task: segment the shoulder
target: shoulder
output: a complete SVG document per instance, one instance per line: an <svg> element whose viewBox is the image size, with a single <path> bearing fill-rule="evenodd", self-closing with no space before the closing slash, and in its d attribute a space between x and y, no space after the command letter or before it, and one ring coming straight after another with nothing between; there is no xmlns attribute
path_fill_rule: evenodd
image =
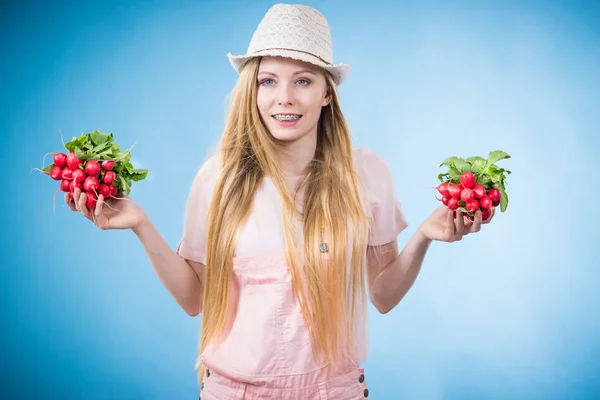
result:
<svg viewBox="0 0 600 400"><path fill-rule="evenodd" d="M356 170L361 180L366 184L376 182L382 179L391 179L391 169L387 160L380 154L368 148L361 147L353 149L353 159Z"/></svg>
<svg viewBox="0 0 600 400"><path fill-rule="evenodd" d="M200 165L199 169L197 171L196 176L207 177L217 175L220 167L219 159L217 155L208 155L203 161Z"/></svg>
<svg viewBox="0 0 600 400"><path fill-rule="evenodd" d="M368 207L377 207L395 202L395 185L392 170L387 160L382 155L371 149L365 147L353 149L353 160L360 183L362 193Z"/></svg>
<svg viewBox="0 0 600 400"><path fill-rule="evenodd" d="M198 184L207 185L214 185L216 182L220 173L220 161L217 155L211 155L206 158L201 164L196 172L194 181Z"/></svg>
<svg viewBox="0 0 600 400"><path fill-rule="evenodd" d="M192 182L190 190L190 199L194 201L199 201L202 199L208 199L214 190L220 173L220 162L217 156L213 155L205 158L201 163L195 173Z"/></svg>

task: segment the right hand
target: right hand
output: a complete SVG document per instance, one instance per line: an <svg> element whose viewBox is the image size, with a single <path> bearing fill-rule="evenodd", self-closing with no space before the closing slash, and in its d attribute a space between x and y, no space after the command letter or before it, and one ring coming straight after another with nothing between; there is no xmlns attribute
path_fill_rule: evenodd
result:
<svg viewBox="0 0 600 400"><path fill-rule="evenodd" d="M109 198L106 202L103 195L99 195L95 208L90 210L86 207L87 198L86 194L81 192L80 188L76 188L73 195L74 199L70 200L69 193L65 193L65 201L71 210L80 212L102 230L113 229L134 229L140 226L146 220L146 215L142 209L132 200L124 194L117 194L118 198Z"/></svg>

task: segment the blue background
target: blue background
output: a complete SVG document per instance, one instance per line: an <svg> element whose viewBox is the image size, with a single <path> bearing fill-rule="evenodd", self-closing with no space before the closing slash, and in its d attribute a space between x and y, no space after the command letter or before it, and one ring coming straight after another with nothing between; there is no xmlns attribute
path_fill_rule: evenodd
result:
<svg viewBox="0 0 600 400"><path fill-rule="evenodd" d="M453 244L433 243L417 282L401 304L385 316L370 308L371 353L365 367L372 399L591 399L600 397L600 343L598 243L599 225L597 169L600 114L600 7L598 2L512 1L377 2L311 1L327 17L332 29L336 62L349 63L354 69L339 91L356 147L367 146L387 158L395 175L396 190L410 225L398 238L401 246L438 204L430 187L436 184L440 161L451 155L467 157L501 149L513 156L500 164L514 172L508 179L509 208L478 234ZM188 317L161 285L136 237L129 231L100 231L80 215L69 211L59 195L53 211L53 196L58 184L31 168L41 168L44 154L62 150L61 131L64 139L95 129L113 133L121 147L132 147L134 166L151 170L148 180L134 184L132 196L145 210L174 250L181 235L185 202L193 175L223 129L228 95L237 78L225 53L244 54L253 31L272 2L223 1L184 1L3 3L1 31L0 132L8 187L2 199L2 264L0 282L2 305L0 397L8 399L196 399L198 392L194 364L201 318Z"/></svg>

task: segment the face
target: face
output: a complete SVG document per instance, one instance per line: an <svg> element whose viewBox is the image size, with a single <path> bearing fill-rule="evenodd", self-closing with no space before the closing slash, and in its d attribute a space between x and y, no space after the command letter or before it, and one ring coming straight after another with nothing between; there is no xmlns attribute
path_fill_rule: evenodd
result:
<svg viewBox="0 0 600 400"><path fill-rule="evenodd" d="M329 103L330 97L327 93L327 87L324 74L320 68L309 63L280 57L263 57L259 66L257 103L260 114L270 133L277 139L291 143L303 140L316 140L318 122L322 108Z"/></svg>

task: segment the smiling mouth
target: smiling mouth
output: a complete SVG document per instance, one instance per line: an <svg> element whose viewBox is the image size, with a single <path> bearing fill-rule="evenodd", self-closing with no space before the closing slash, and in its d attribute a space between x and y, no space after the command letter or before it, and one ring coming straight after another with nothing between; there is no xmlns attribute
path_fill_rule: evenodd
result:
<svg viewBox="0 0 600 400"><path fill-rule="evenodd" d="M283 122L290 122L295 121L301 118L303 116L300 114L275 114L271 116L278 121Z"/></svg>

